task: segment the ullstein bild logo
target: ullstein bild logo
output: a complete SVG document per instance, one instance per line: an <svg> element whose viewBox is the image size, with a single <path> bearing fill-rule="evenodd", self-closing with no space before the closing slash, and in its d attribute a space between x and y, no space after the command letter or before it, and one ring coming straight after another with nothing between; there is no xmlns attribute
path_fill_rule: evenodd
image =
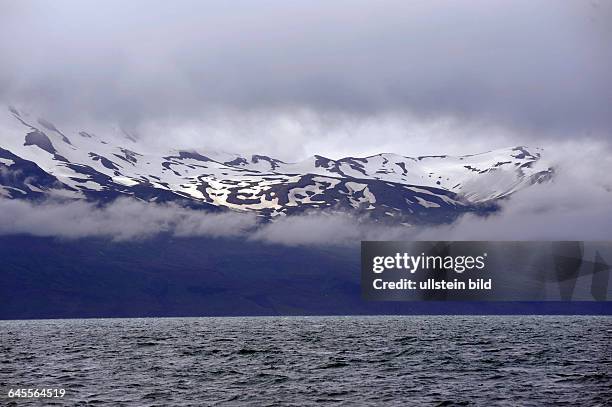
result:
<svg viewBox="0 0 612 407"><path fill-rule="evenodd" d="M483 300L526 301L553 300L607 301L612 297L610 281L610 265L612 261L612 242L480 242L366 242L361 245L361 273L362 294L364 299L382 301L439 300Z"/></svg>

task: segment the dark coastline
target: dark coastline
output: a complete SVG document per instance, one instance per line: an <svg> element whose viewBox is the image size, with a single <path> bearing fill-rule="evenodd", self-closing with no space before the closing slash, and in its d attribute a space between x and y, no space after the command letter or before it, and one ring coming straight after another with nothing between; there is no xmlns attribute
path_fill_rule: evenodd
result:
<svg viewBox="0 0 612 407"><path fill-rule="evenodd" d="M472 301L368 302L361 299L359 275L359 248L299 248L223 239L177 239L162 237L133 242L116 242L99 239L64 240L23 236L0 237L0 251L2 282L0 286L0 319L102 318L159 317L350 315L612 315L612 302L571 301L493 302Z"/></svg>

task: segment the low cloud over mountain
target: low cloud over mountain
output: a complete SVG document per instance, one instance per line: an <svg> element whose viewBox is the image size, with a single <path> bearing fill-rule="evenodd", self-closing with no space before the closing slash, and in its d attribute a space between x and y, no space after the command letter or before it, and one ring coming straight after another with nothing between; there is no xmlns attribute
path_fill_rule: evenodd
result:
<svg viewBox="0 0 612 407"><path fill-rule="evenodd" d="M488 215L464 214L451 223L442 225L397 225L381 223L370 217L349 212L329 211L317 211L286 217L279 217L270 222L264 222L253 214L232 212L212 213L183 207L173 203L164 204L148 203L125 198L103 206L80 201L34 203L23 200L0 199L0 234L26 234L67 238L98 237L122 240L144 239L163 233L181 237L201 236L244 239L291 246L355 245L362 240L512 240L547 239L570 240L612 240L609 209L612 205L612 186L607 176L612 169L612 159L598 150L585 149L572 144L551 152L555 175L551 181L532 186L500 201L500 210Z"/></svg>

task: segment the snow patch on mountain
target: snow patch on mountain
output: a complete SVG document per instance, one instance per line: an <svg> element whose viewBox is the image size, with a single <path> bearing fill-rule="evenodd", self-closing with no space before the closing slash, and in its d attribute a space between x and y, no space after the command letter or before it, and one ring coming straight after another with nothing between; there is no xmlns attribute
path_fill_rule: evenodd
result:
<svg viewBox="0 0 612 407"><path fill-rule="evenodd" d="M263 155L240 156L232 153L176 150L162 154L149 152L133 135L122 137L123 143L104 138L86 129L64 129L43 118L34 118L12 108L10 112L11 122L3 134L0 157L0 168L15 168L46 179L45 183L10 182L2 178L2 195L12 198L38 198L42 195L58 195L103 202L126 196L149 202L181 202L196 208L250 212L269 218L322 209L361 211L378 219L400 219L404 222L449 222L462 213L494 210L497 201L531 185L549 179L554 172L542 157L542 149L521 146L458 157L448 155L408 157L388 152L367 157L347 157L338 160L316 155L297 163L289 163Z"/></svg>

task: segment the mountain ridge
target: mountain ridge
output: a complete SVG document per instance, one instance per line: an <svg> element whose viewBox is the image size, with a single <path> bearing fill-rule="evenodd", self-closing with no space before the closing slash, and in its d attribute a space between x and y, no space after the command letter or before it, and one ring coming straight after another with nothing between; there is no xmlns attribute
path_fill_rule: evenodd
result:
<svg viewBox="0 0 612 407"><path fill-rule="evenodd" d="M12 199L41 199L47 197L60 197L64 199L83 199L105 203L126 195L147 202L177 202L194 208L214 211L225 210L253 212L266 219L323 209L346 210L368 215L376 219L407 224L420 223L446 223L467 212L486 213L496 209L498 201L534 184L550 180L554 171L542 158L542 149L521 146L462 156L436 155L409 157L393 153L383 153L362 157L328 158L322 155L315 155L299 162L291 163L261 154L246 156L228 153L208 153L197 150L171 150L164 154L146 153L137 139L126 134L126 146L112 143L86 130L64 132L50 121L43 119L34 120L11 107L9 116L20 125L3 137L0 147L0 196Z"/></svg>

